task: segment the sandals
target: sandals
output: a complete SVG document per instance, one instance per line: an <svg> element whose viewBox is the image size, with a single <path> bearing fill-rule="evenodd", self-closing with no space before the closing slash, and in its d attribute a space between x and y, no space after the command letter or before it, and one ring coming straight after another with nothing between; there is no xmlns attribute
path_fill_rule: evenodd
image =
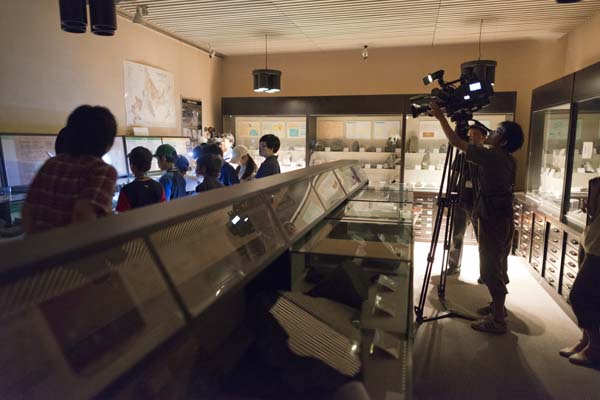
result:
<svg viewBox="0 0 600 400"><path fill-rule="evenodd" d="M570 356L569 361L574 364L584 366L593 366L600 365L600 348L594 348L586 347L585 349L577 353Z"/></svg>
<svg viewBox="0 0 600 400"><path fill-rule="evenodd" d="M499 334L504 334L508 332L508 328L506 322L500 322L496 321L493 317L487 315L487 317L480 319L476 321L472 322L471 327L475 330L488 333Z"/></svg>
<svg viewBox="0 0 600 400"><path fill-rule="evenodd" d="M578 343L573 346L564 348L559 351L559 354L564 357L568 358L580 352L586 348L584 347L587 347L588 343L587 341L583 342L584 341L579 341Z"/></svg>

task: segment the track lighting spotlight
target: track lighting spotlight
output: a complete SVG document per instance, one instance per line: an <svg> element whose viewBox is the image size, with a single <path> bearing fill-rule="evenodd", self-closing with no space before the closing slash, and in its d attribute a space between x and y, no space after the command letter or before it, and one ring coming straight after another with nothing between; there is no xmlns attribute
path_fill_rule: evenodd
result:
<svg viewBox="0 0 600 400"><path fill-rule="evenodd" d="M132 22L138 24L144 24L144 17L148 15L148 6L146 5L140 5L136 7L136 12L133 18Z"/></svg>
<svg viewBox="0 0 600 400"><path fill-rule="evenodd" d="M369 55L368 52L368 45L364 45L362 53L362 57L365 62L367 61Z"/></svg>

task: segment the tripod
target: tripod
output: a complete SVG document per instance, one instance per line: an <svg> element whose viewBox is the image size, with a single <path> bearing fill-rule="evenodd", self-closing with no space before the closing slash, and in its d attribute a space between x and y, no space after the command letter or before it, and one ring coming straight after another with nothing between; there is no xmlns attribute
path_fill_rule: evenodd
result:
<svg viewBox="0 0 600 400"><path fill-rule="evenodd" d="M454 157L455 149L449 143L446 155L437 201L437 209L425 274L418 304L415 308L416 317L418 323L453 317L474 320L471 316L464 315L450 309L446 306L445 297L450 244L454 227L454 216L455 210L464 190L465 181L464 177L465 165L465 156L459 156L456 148L456 158ZM446 311L440 314L424 318L423 313L435 258L435 254L442 225L445 210L447 210L446 216L443 253L440 280L437 289L439 299ZM456 123L456 131L463 140L467 140L467 132L469 128L468 121L472 119L472 114L463 113L452 118Z"/></svg>

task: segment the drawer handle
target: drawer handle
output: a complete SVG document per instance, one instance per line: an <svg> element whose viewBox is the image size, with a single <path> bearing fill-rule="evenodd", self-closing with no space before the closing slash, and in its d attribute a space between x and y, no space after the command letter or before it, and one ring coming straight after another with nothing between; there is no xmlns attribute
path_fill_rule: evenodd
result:
<svg viewBox="0 0 600 400"><path fill-rule="evenodd" d="M534 263L533 266L534 270L539 271L538 268L537 264Z"/></svg>
<svg viewBox="0 0 600 400"><path fill-rule="evenodd" d="M574 262L570 261L568 261L568 265L573 268L577 268L577 266Z"/></svg>
<svg viewBox="0 0 600 400"><path fill-rule="evenodd" d="M534 244L534 248L538 250L540 249L540 246L538 244Z"/></svg>
<svg viewBox="0 0 600 400"><path fill-rule="evenodd" d="M567 283L566 285L569 290L573 289L572 288L572 284L571 283Z"/></svg>
<svg viewBox="0 0 600 400"><path fill-rule="evenodd" d="M536 240L541 240L541 237L537 235L535 237Z"/></svg>
<svg viewBox="0 0 600 400"><path fill-rule="evenodd" d="M554 263L555 263L558 261L552 257L550 257L549 260Z"/></svg>
<svg viewBox="0 0 600 400"><path fill-rule="evenodd" d="M569 254L573 256L578 256L578 253L575 251L571 250L570 252L569 250Z"/></svg>
<svg viewBox="0 0 600 400"><path fill-rule="evenodd" d="M553 248L552 247L551 251L556 254L558 251L557 249Z"/></svg>
<svg viewBox="0 0 600 400"><path fill-rule="evenodd" d="M541 223L543 222L543 220L538 218L536 218L536 222Z"/></svg>
<svg viewBox="0 0 600 400"><path fill-rule="evenodd" d="M574 245L579 245L579 242L577 240L573 239L572 238L571 243Z"/></svg>
<svg viewBox="0 0 600 400"><path fill-rule="evenodd" d="M551 240L555 243L558 243L559 240L555 238Z"/></svg>
<svg viewBox="0 0 600 400"><path fill-rule="evenodd" d="M554 268L550 267L548 269L551 273L555 273L556 271Z"/></svg>
<svg viewBox="0 0 600 400"><path fill-rule="evenodd" d="M572 279L575 279L575 275L573 273L569 272L567 272L567 276Z"/></svg>
<svg viewBox="0 0 600 400"><path fill-rule="evenodd" d="M558 233L560 232L560 230L556 228L553 228L553 232Z"/></svg>

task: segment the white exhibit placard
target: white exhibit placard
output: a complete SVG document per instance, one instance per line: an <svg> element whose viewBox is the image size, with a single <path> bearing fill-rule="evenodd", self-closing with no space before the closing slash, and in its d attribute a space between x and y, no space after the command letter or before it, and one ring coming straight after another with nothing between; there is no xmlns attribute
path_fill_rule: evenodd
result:
<svg viewBox="0 0 600 400"><path fill-rule="evenodd" d="M437 140L442 139L442 140L446 139L446 138L440 123L436 120L437 121L419 121L419 139L430 140Z"/></svg>
<svg viewBox="0 0 600 400"><path fill-rule="evenodd" d="M584 142L583 144L582 155L582 159L591 159L593 154L594 144L593 142Z"/></svg>

